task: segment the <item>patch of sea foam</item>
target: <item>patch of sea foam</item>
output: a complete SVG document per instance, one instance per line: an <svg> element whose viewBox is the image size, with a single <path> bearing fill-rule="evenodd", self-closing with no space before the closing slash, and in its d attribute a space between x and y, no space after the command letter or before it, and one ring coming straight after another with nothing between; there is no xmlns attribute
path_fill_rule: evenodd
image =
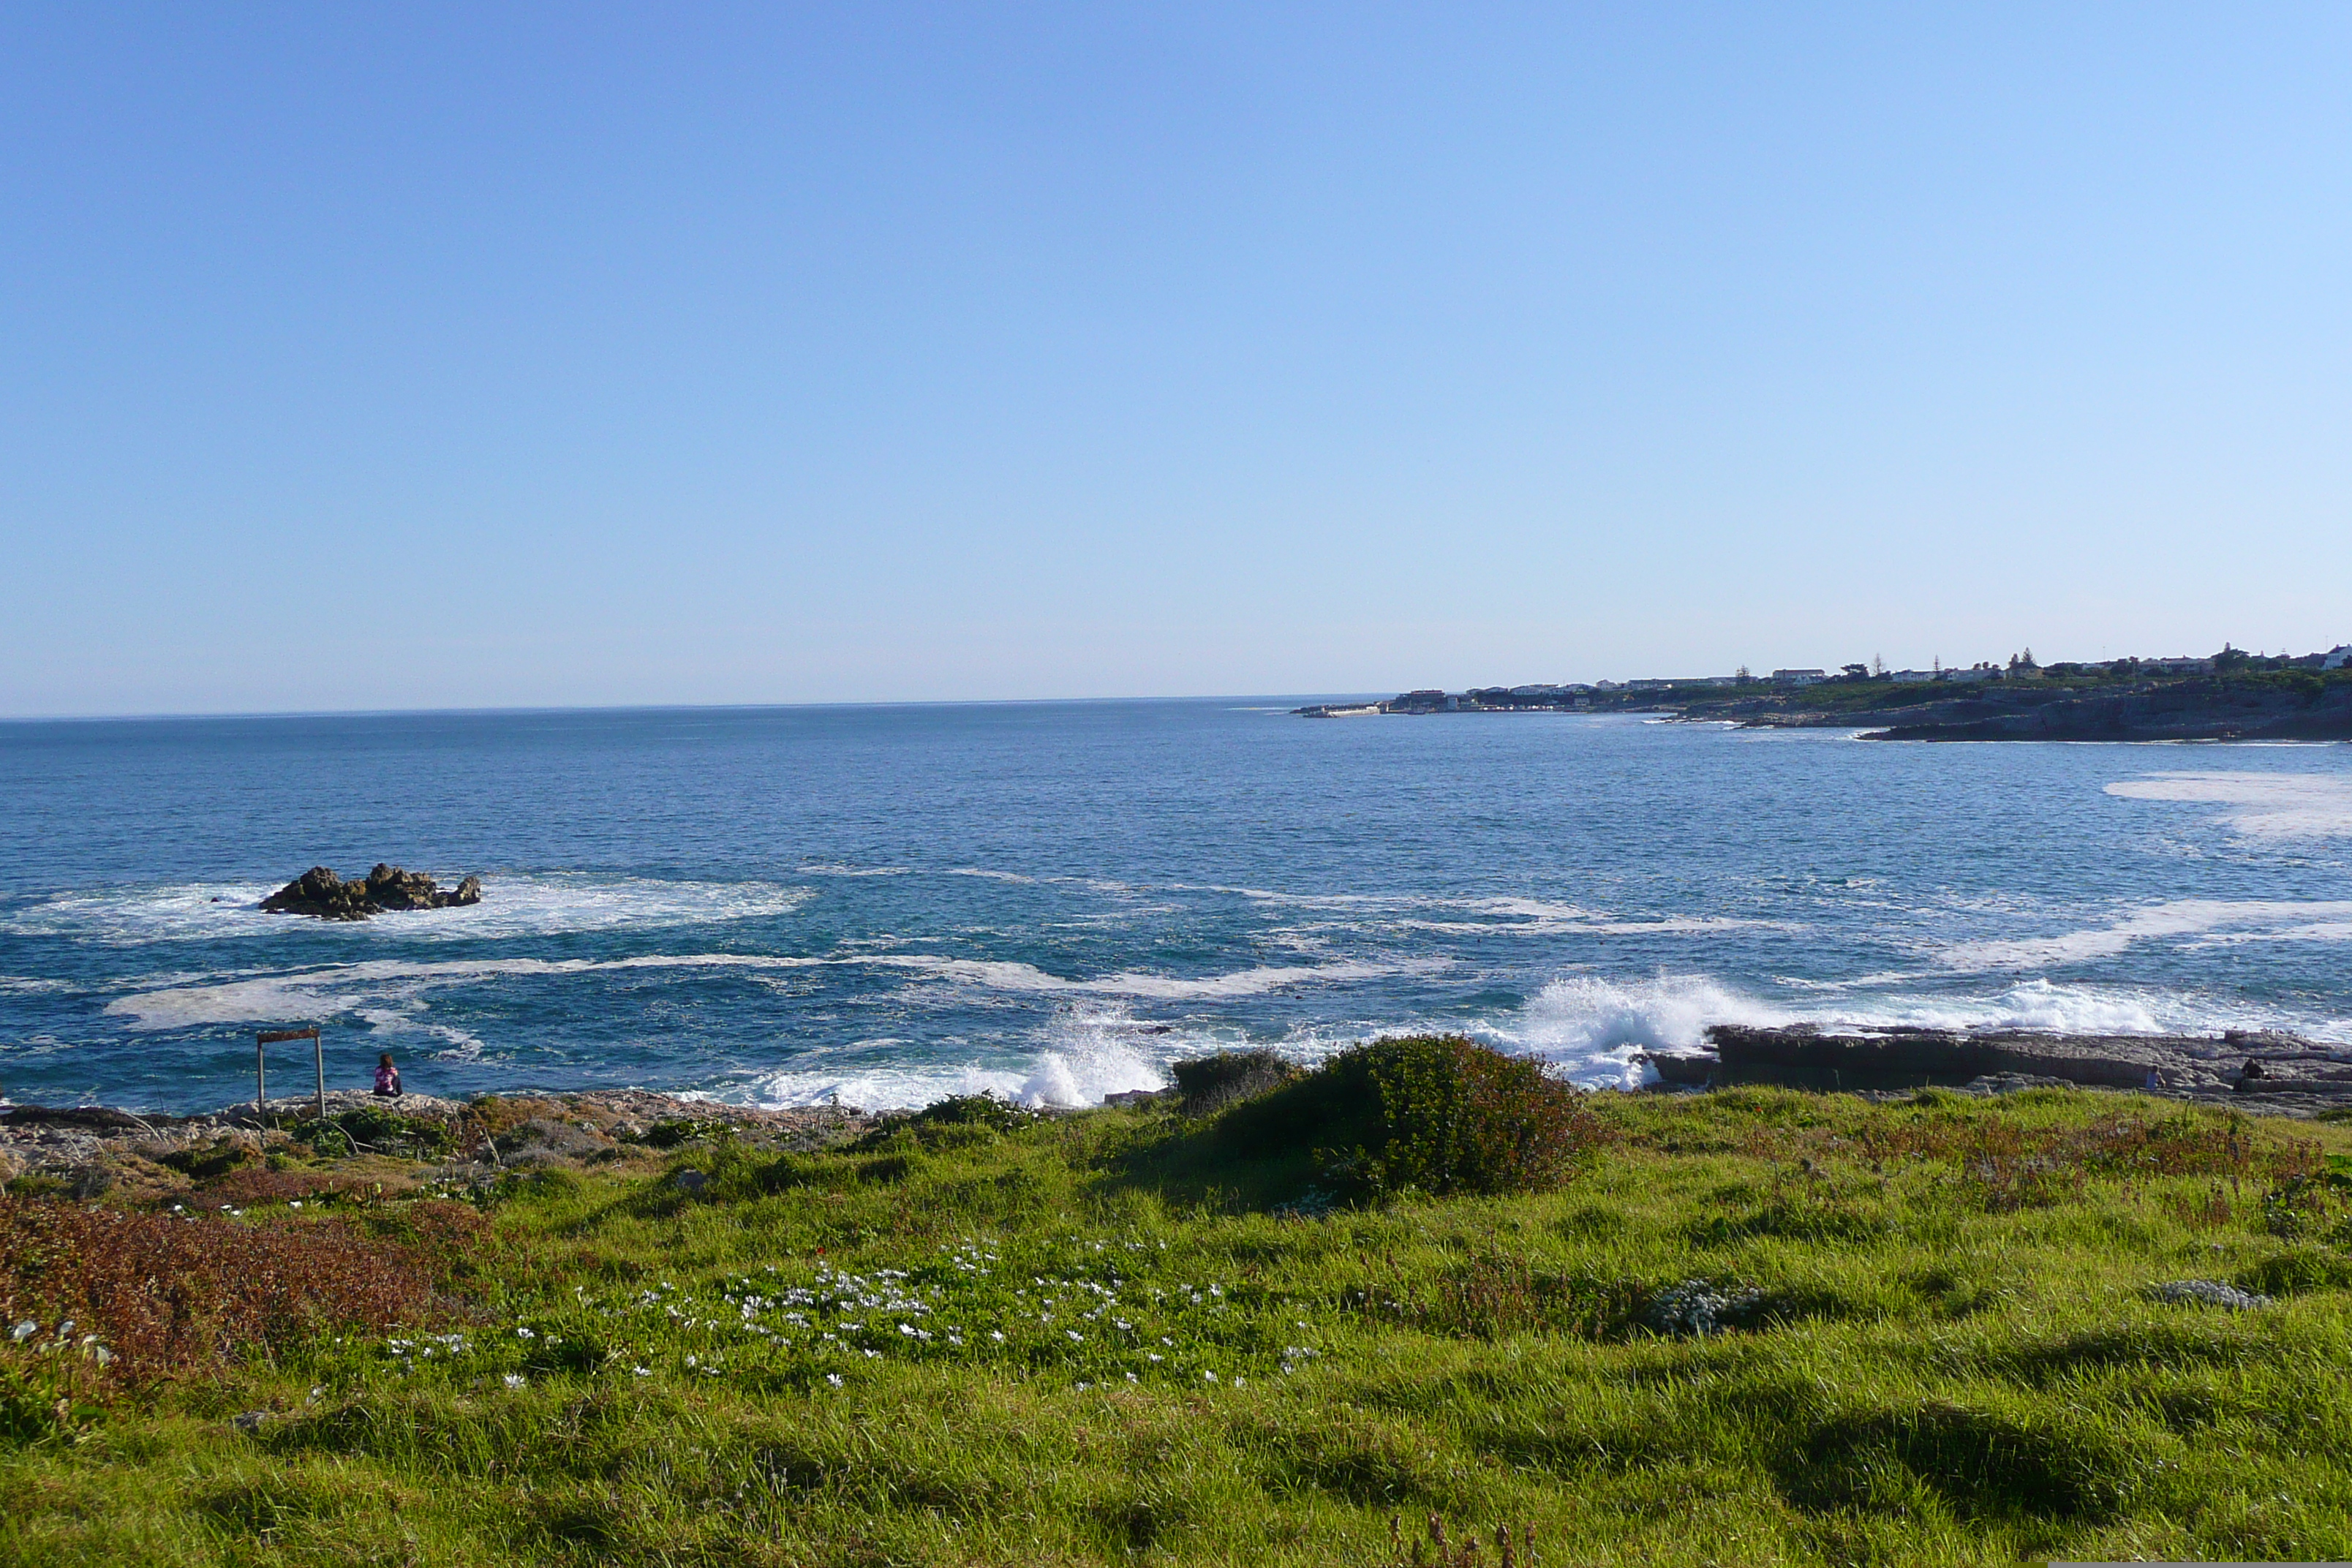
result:
<svg viewBox="0 0 2352 1568"><path fill-rule="evenodd" d="M859 966L906 971L946 982L1007 993L1158 1000L1220 1000L1252 997L1294 987L1339 984L1444 969L1450 961L1436 959L1266 965L1206 976L1170 976L1129 973L1088 979L1060 977L1025 963L886 953L814 957L708 953L597 960L489 959L425 963L383 960L147 990L110 1002L106 1011L141 1030L332 1015L354 1010L390 993L411 998L429 990L486 982L501 976L564 976L612 971L682 969L798 970L831 966Z"/></svg>
<svg viewBox="0 0 2352 1568"><path fill-rule="evenodd" d="M2218 817L2242 837L2270 838L2317 838L2352 836L2352 777L2335 774L2206 771L2158 773L2106 784L2107 795L2129 799L2207 804L2227 807Z"/></svg>

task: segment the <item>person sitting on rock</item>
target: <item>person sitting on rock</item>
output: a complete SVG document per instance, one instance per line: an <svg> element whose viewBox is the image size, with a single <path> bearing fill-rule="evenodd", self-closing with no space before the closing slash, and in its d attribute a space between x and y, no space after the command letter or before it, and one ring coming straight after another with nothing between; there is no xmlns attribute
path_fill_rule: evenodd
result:
<svg viewBox="0 0 2352 1568"><path fill-rule="evenodd" d="M377 1097L398 1099L403 1095L400 1075L390 1052L380 1054L378 1066L375 1070L373 1092Z"/></svg>

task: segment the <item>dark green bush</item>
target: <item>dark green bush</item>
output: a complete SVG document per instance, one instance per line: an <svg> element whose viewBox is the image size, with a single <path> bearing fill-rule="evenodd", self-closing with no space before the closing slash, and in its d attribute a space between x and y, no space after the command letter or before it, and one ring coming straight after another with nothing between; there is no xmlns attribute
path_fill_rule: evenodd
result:
<svg viewBox="0 0 2352 1568"><path fill-rule="evenodd" d="M981 1125L998 1131L1011 1131L1034 1123L1044 1113L985 1093L946 1098L911 1114L907 1120L909 1125L927 1127Z"/></svg>
<svg viewBox="0 0 2352 1568"><path fill-rule="evenodd" d="M373 1107L360 1107L336 1113L322 1121L313 1119L288 1128L290 1136L321 1157L341 1158L361 1151L428 1158L444 1157L455 1148L454 1131L448 1124L434 1120L404 1117L389 1110Z"/></svg>
<svg viewBox="0 0 2352 1568"><path fill-rule="evenodd" d="M1184 1113L1202 1116L1278 1088L1297 1076L1297 1069L1269 1048L1231 1051L1174 1062L1171 1069Z"/></svg>
<svg viewBox="0 0 2352 1568"><path fill-rule="evenodd" d="M671 1149L709 1137L724 1124L710 1119L679 1119L656 1121L635 1141L656 1149Z"/></svg>
<svg viewBox="0 0 2352 1568"><path fill-rule="evenodd" d="M1570 1176L1598 1141L1599 1128L1572 1089L1546 1078L1538 1065L1453 1036L1384 1039L1341 1053L1304 1077L1226 1110L1218 1129L1220 1140L1244 1156L1273 1157L1311 1151L1325 1180L1352 1201L1374 1201L1412 1191L1433 1195L1500 1194L1549 1189Z"/></svg>
<svg viewBox="0 0 2352 1568"><path fill-rule="evenodd" d="M164 1154L160 1162L200 1182L223 1176L233 1171L262 1163L262 1156L257 1149L231 1139L222 1138L205 1145L195 1146Z"/></svg>
<svg viewBox="0 0 2352 1568"><path fill-rule="evenodd" d="M856 1151L874 1152L910 1133L918 1146L927 1150L968 1146L1033 1125L1045 1115L988 1093L945 1098L916 1111L887 1116L850 1146Z"/></svg>

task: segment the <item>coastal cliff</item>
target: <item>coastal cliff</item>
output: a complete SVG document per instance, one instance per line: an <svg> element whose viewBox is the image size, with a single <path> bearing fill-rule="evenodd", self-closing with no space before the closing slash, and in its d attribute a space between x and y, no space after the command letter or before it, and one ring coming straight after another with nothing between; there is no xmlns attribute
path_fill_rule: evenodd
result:
<svg viewBox="0 0 2352 1568"><path fill-rule="evenodd" d="M2119 692L2037 691L2028 687L1999 689L1921 710L1841 714L1836 722L1886 725L1864 738L1880 740L1949 741L2283 740L2329 741L2352 739L2352 686L2340 681L2302 688L2210 679L2184 681Z"/></svg>
<svg viewBox="0 0 2352 1568"><path fill-rule="evenodd" d="M1305 717L1522 713L1646 713L1757 728L1827 728L1866 731L1866 739L1903 741L2352 741L2352 669L2311 668L2311 661L2272 661L2259 668L2241 654L2242 663L2225 669L2183 674L2109 666L2023 667L1926 674L1873 675L1855 664L1844 675L1788 682L1742 679L1633 682L1622 686L1487 688L1456 693L1422 689L1379 702L1323 703L1294 710Z"/></svg>

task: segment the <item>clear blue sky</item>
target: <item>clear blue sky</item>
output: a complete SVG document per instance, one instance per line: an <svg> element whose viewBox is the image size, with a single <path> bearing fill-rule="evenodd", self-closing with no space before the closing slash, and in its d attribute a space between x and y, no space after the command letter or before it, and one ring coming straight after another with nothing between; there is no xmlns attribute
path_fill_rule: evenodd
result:
<svg viewBox="0 0 2352 1568"><path fill-rule="evenodd" d="M0 714L1340 691L1889 660L2323 647L2352 637L2352 16L2344 5L1474 6L98 5L21 3L0 25Z"/></svg>

